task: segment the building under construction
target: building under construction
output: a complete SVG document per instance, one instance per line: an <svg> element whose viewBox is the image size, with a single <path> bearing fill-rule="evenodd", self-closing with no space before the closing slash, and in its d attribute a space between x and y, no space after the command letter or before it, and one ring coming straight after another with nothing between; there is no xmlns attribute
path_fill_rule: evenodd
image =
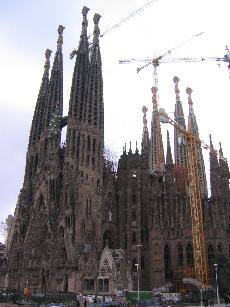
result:
<svg viewBox="0 0 230 307"><path fill-rule="evenodd" d="M17 290L27 287L34 292L61 291L91 293L113 293L117 290L130 289L137 289L138 276L141 290L166 287L170 289L179 290L183 288L183 277L195 278L192 224L190 205L187 143L181 130L174 128L174 159L171 150L169 133L167 137L167 148L163 148L160 115L157 105L157 87L152 87L152 101L153 105L151 121L149 127L147 121L147 108L143 107L143 129L141 149L124 148L119 160L117 170L104 152L104 112L102 66L99 37L99 14L94 15L93 42L90 49L87 34L87 14L88 10L85 6L82 11L83 17L79 46L75 53L75 62L69 104L68 116L63 116L63 59L62 48L64 27L59 25L57 47L50 74L50 49L45 52L45 65L31 127L26 160L24 182L17 201L14 218L7 243L7 254L1 270L1 286ZM206 176L201 144L197 143L196 150L197 166L199 182L199 194L201 201L206 269L209 285L215 284L212 278L214 260L221 256L230 258L230 211L229 170L221 145L218 153L214 149L210 135L210 171L211 197L208 197ZM179 78L174 77L175 105L174 121L186 129L185 119L180 98ZM199 138L198 126L194 112L191 89L187 89L188 96L190 129L195 137ZM61 135L63 127L67 127L65 144L61 144Z"/></svg>

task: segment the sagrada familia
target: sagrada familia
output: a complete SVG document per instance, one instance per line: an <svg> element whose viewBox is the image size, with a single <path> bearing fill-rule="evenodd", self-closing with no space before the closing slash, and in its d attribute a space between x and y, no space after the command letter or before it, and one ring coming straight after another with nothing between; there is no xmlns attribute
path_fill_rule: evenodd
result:
<svg viewBox="0 0 230 307"><path fill-rule="evenodd" d="M174 162L168 133L166 155L164 154L159 111L157 105L157 87L152 87L152 101L153 105L150 131L147 122L147 108L143 106L143 130L141 151L124 147L116 169L104 154L104 113L102 63L99 42L100 33L98 24L101 15L95 14L94 23L93 41L90 47L87 35L87 14L89 9L84 7L82 11L83 19L79 45L72 55L75 59L69 103L68 116L63 116L63 56L62 51L64 26L59 26L57 48L49 75L51 50L46 50L44 70L31 127L27 152L24 182L18 198L11 230L8 236L5 262L1 271L1 285L11 289L22 289L27 286L32 292L60 291L80 293L112 293L123 289L136 290L138 282L141 290L150 290L165 287L175 291L182 286L184 276L194 277L194 262L190 211L188 197L188 186L186 146L182 133L174 128ZM230 212L229 169L221 145L218 153L214 149L210 135L210 175L211 197L208 193L204 163L201 146L197 145L197 155L204 224L205 246L209 276L209 284L213 283L212 275L214 259L219 255L230 258ZM174 120L186 129L185 119L180 98L179 77L174 78L176 98ZM189 118L192 124L193 134L199 137L198 127L193 107L192 90L188 88ZM61 144L61 135L63 127L67 127L65 144Z"/></svg>

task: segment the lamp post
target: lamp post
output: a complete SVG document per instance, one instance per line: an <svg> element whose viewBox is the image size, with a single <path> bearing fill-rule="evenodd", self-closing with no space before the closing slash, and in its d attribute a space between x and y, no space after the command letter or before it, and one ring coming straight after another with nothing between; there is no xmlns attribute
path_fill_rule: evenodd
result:
<svg viewBox="0 0 230 307"><path fill-rule="evenodd" d="M217 303L218 307L220 307L219 291L218 286L218 278L217 274L218 266L216 262L214 265L215 270L216 284L216 289Z"/></svg>
<svg viewBox="0 0 230 307"><path fill-rule="evenodd" d="M140 277L139 273L140 263L140 249L142 246L141 244L137 244L137 248L138 256L137 254L138 258L138 263L136 264L137 268L137 286L138 298L138 302L140 298L140 279L139 281Z"/></svg>

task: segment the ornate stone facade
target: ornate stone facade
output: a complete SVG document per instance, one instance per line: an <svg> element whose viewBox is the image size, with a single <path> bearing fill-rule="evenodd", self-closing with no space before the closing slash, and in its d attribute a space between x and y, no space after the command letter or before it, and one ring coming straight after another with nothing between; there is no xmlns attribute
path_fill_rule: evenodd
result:
<svg viewBox="0 0 230 307"><path fill-rule="evenodd" d="M113 164L103 156L104 144L104 113L102 68L99 41L99 15L95 14L93 41L90 49L87 34L87 14L88 10L85 6L82 11L83 19L79 47L72 55L76 56L71 89L68 116L63 118L63 69L62 60L63 26L58 27L58 42L50 77L49 72L51 51L47 50L43 76L32 123L26 160L24 183L18 199L10 238L7 244L7 261L3 271L7 287L11 289L21 289L27 285L33 292L60 291L89 292L97 293L104 292L101 288L101 283L105 282L103 272L104 259L110 259L110 266L108 292L112 292L123 287L137 289L137 265L139 263L140 289L149 290L167 285L177 287L181 281L182 267L187 273L193 266L193 257L190 212L187 194L185 169L186 160L184 149L185 144L181 143L175 148L176 168L173 162L169 138L168 134L166 161L164 161L164 152L160 126L159 114L155 99L156 93L153 87L153 111L150 137L148 132L146 114L148 108L143 108L144 118L143 138L141 152L124 149L119 161L117 170L113 170ZM219 161L215 151L210 151L212 197L207 197L206 182L201 148L199 156L202 185L203 208L206 248L209 267L211 270L214 257L218 255L230 256L230 241L229 237L230 225L229 170L221 148L221 155ZM177 84L175 120L184 125L182 105L179 100L178 79L174 79ZM61 145L61 130L67 125L66 143ZM190 100L190 115L194 123L194 129L198 129L195 120L194 112ZM184 168L182 174L177 170L180 165Z"/></svg>

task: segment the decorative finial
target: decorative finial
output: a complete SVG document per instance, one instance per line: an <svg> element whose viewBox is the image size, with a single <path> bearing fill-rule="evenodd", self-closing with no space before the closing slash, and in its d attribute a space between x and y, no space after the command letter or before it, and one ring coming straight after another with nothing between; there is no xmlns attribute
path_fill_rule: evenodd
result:
<svg viewBox="0 0 230 307"><path fill-rule="evenodd" d="M85 6L83 6L82 13L83 16L85 17L90 9Z"/></svg>
<svg viewBox="0 0 230 307"><path fill-rule="evenodd" d="M176 101L177 100L178 102L180 99L180 94L179 96L180 92L178 86L178 84L180 80L177 76L174 76L173 80L175 84Z"/></svg>
<svg viewBox="0 0 230 307"><path fill-rule="evenodd" d="M87 36L87 29L88 25L87 14L89 10L89 7L88 9L85 5L82 10L83 19L82 24L82 28L81 37L86 36Z"/></svg>
<svg viewBox="0 0 230 307"><path fill-rule="evenodd" d="M144 129L148 128L147 127L147 117L146 116L148 109L146 106L143 106L142 110L143 114L143 121Z"/></svg>
<svg viewBox="0 0 230 307"><path fill-rule="evenodd" d="M193 112L193 104L192 100L191 95L193 91L191 88L187 87L186 92L188 94L188 98L189 110L189 114L192 114Z"/></svg>
<svg viewBox="0 0 230 307"><path fill-rule="evenodd" d="M211 152L215 152L214 147L212 141L212 137L210 133L209 137L210 141L210 146Z"/></svg>
<svg viewBox="0 0 230 307"><path fill-rule="evenodd" d="M63 42L63 32L65 28L64 26L60 25L59 25L58 30L58 34L59 34L57 43L57 47L60 51L61 50Z"/></svg>
<svg viewBox="0 0 230 307"><path fill-rule="evenodd" d="M138 149L137 142L136 140L136 148L135 152L138 153Z"/></svg>
<svg viewBox="0 0 230 307"><path fill-rule="evenodd" d="M94 44L98 43L99 39L98 39L100 34L100 30L98 25L99 23L99 21L101 17L99 14L95 14L93 19L94 23Z"/></svg>
<svg viewBox="0 0 230 307"><path fill-rule="evenodd" d="M129 145L129 153L132 153L132 144L130 140Z"/></svg>
<svg viewBox="0 0 230 307"><path fill-rule="evenodd" d="M124 148L125 150L125 154L126 152L126 142Z"/></svg>
<svg viewBox="0 0 230 307"><path fill-rule="evenodd" d="M219 142L219 147L220 147L219 151L220 155L224 156L223 155L223 152L221 142Z"/></svg>
<svg viewBox="0 0 230 307"><path fill-rule="evenodd" d="M152 95L153 110L154 112L158 110L157 103L157 91L158 91L157 87L153 86L151 89L153 96Z"/></svg>
<svg viewBox="0 0 230 307"><path fill-rule="evenodd" d="M45 52L46 61L44 67L46 72L49 70L50 66L50 59L52 51L53 50L47 49Z"/></svg>

